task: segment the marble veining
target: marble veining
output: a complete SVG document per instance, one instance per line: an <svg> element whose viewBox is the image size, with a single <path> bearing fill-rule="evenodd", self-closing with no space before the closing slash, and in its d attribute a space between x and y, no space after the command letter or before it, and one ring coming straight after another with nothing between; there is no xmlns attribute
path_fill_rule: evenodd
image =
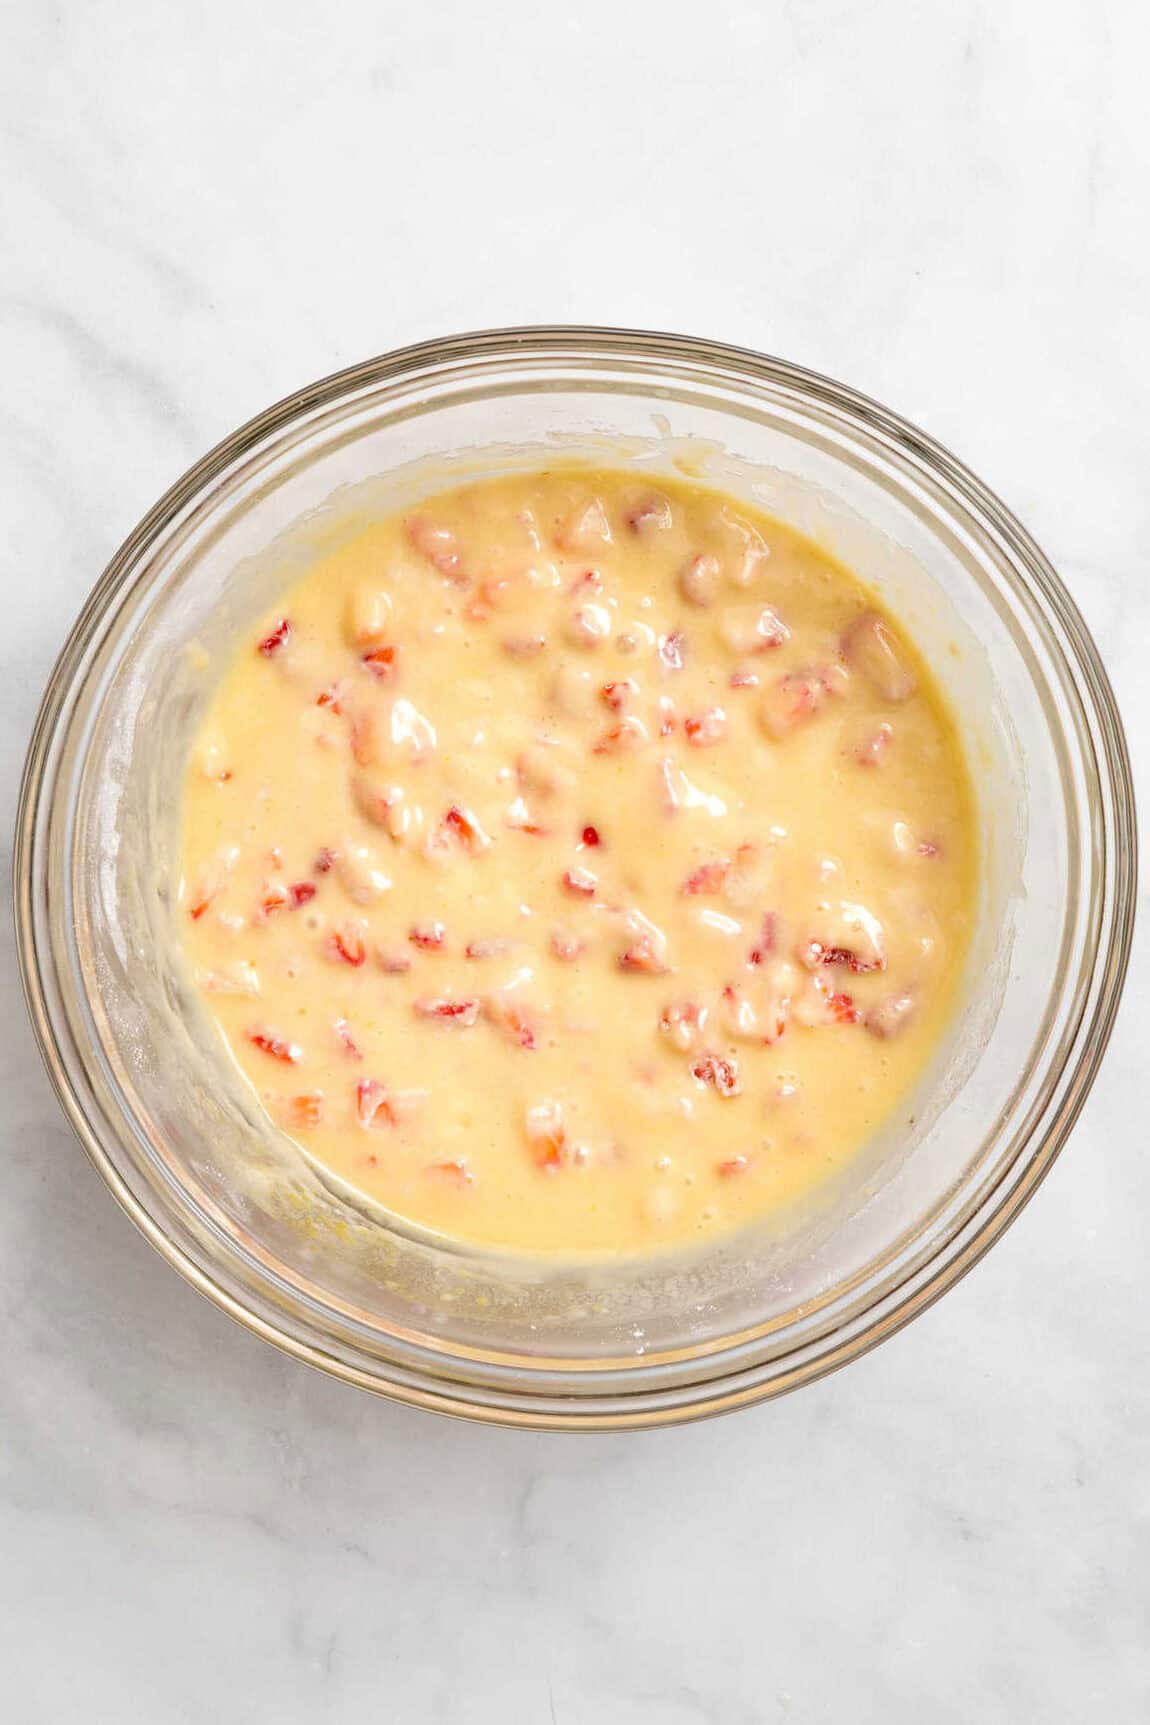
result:
<svg viewBox="0 0 1150 1725"><path fill-rule="evenodd" d="M59 8L15 0L0 11L2 464L0 786L9 834L20 766L40 689L73 614L115 546L164 487L231 427L297 384L377 350L454 328L561 319L695 330L785 354L888 400L955 448L1020 513L1061 570L1102 646L1125 712L1142 793L1149 791L1150 398L1148 14L1136 1L833 5L612 6L307 6L303 0ZM25 1025L8 926L4 925L0 1223L0 1616L6 1716L21 1725L372 1720L563 1725L1024 1725L1150 1717L1149 1166L1145 1119L1146 932L1109 1058L1069 1148L1022 1219L975 1273L899 1337L845 1372L774 1406L667 1434L567 1439L468 1428L373 1401L279 1357L198 1298L135 1235L82 1157L54 1103Z"/></svg>

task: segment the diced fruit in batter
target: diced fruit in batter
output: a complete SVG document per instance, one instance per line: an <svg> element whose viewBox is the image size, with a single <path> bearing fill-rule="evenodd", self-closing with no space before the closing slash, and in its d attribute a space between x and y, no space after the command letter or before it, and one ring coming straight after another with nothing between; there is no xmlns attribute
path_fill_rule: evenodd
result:
<svg viewBox="0 0 1150 1725"><path fill-rule="evenodd" d="M565 870L563 877L563 885L568 892L578 896L593 897L597 889L598 877L591 871L581 867L575 867Z"/></svg>
<svg viewBox="0 0 1150 1725"><path fill-rule="evenodd" d="M391 889L392 881L381 865L381 861L370 846L344 838L334 859L336 876L346 893L358 903L367 904L375 902Z"/></svg>
<svg viewBox="0 0 1150 1725"><path fill-rule="evenodd" d="M302 1051L300 1047L274 1032L263 1029L253 1029L246 1032L247 1039L259 1050L277 1061L292 1064L297 1063L302 1057Z"/></svg>
<svg viewBox="0 0 1150 1725"><path fill-rule="evenodd" d="M355 1088L356 1117L361 1127L370 1128L398 1125L413 1117L426 1101L427 1091L415 1089L400 1091L394 1091L375 1078L359 1080Z"/></svg>
<svg viewBox="0 0 1150 1725"><path fill-rule="evenodd" d="M887 753L893 734L892 726L884 721L866 731L856 743L853 749L854 758L861 766L874 767L883 765L887 758Z"/></svg>
<svg viewBox="0 0 1150 1725"><path fill-rule="evenodd" d="M856 619L844 633L842 645L843 653L849 664L858 671L884 699L894 702L903 702L915 692L918 680L900 652L892 631L881 616L869 610Z"/></svg>
<svg viewBox="0 0 1150 1725"><path fill-rule="evenodd" d="M686 716L684 720L684 732L688 743L696 748L711 747L722 741L727 731L727 715L721 707L711 707L698 714Z"/></svg>
<svg viewBox="0 0 1150 1725"><path fill-rule="evenodd" d="M622 712L630 706L639 692L637 683L632 678L623 678L605 683L600 690L600 695L604 705L616 712Z"/></svg>
<svg viewBox="0 0 1150 1725"><path fill-rule="evenodd" d="M692 557L683 564L678 574L678 587L683 598L693 605L701 608L712 605L718 597L722 579L722 568L717 558L709 554L700 554Z"/></svg>
<svg viewBox="0 0 1150 1725"><path fill-rule="evenodd" d="M577 607L569 614L565 626L565 637L574 645L586 648L597 646L607 638L611 631L611 615L606 606L595 603L587 603Z"/></svg>
<svg viewBox="0 0 1150 1725"><path fill-rule="evenodd" d="M716 1171L721 1178L728 1178L745 1173L750 1165L750 1157L745 1154L741 1154L721 1160L716 1164Z"/></svg>
<svg viewBox="0 0 1150 1725"><path fill-rule="evenodd" d="M458 804L453 804L447 809L442 826L458 848L470 855L476 855L490 847L491 840L472 811Z"/></svg>
<svg viewBox="0 0 1150 1725"><path fill-rule="evenodd" d="M669 1005L663 1009L659 1021L660 1030L673 1046L683 1052L688 1052L698 1047L708 1020L708 1008L695 1002L681 1001Z"/></svg>
<svg viewBox="0 0 1150 1725"><path fill-rule="evenodd" d="M528 1108L525 1121L526 1136L531 1155L537 1166L546 1169L557 1169L569 1160L569 1150L562 1108L558 1102L544 1102Z"/></svg>
<svg viewBox="0 0 1150 1725"><path fill-rule="evenodd" d="M478 1020L480 1004L478 999L421 998L414 1001L413 1009L420 1016L443 1023L465 1028L473 1026Z"/></svg>
<svg viewBox="0 0 1150 1725"><path fill-rule="evenodd" d="M642 535L657 534L672 528L674 519L670 500L661 494L651 493L628 505L625 511L625 521L631 532Z"/></svg>
<svg viewBox="0 0 1150 1725"><path fill-rule="evenodd" d="M720 634L726 646L740 658L758 654L780 647L790 638L790 631L777 614L770 606L726 608L720 623Z"/></svg>
<svg viewBox="0 0 1150 1725"><path fill-rule="evenodd" d="M640 720L632 715L626 715L616 724L603 733L594 746L594 754L617 754L634 748L647 739L647 729Z"/></svg>
<svg viewBox="0 0 1150 1725"><path fill-rule="evenodd" d="M500 1031L506 1038L524 1049L533 1050L537 1047L537 1037L535 1017L524 1003L515 997L513 990L509 989L492 993L484 998L482 1008L485 1018Z"/></svg>
<svg viewBox="0 0 1150 1725"><path fill-rule="evenodd" d="M367 671L378 681L390 681L395 675L398 665L398 647L382 646L366 652L361 656L361 662Z"/></svg>
<svg viewBox="0 0 1150 1725"><path fill-rule="evenodd" d="M347 1019L342 1017L334 1020L334 1028L338 1039L344 1051L350 1059L362 1060L362 1051L355 1038Z"/></svg>
<svg viewBox="0 0 1150 1725"><path fill-rule="evenodd" d="M464 579L459 548L455 534L448 528L421 514L407 521L407 536L413 548L431 564L439 573L456 582Z"/></svg>
<svg viewBox="0 0 1150 1725"><path fill-rule="evenodd" d="M565 930L555 930L551 933L549 944L552 955L561 961L568 962L574 961L586 948L586 943L577 936Z"/></svg>
<svg viewBox="0 0 1150 1725"><path fill-rule="evenodd" d="M258 652L265 657L271 657L278 653L287 643L292 631L291 623L286 617L276 623L267 635L258 642Z"/></svg>
<svg viewBox="0 0 1150 1725"><path fill-rule="evenodd" d="M364 649L380 648L386 643L393 607L392 600L388 592L375 584L358 584L349 592L345 606L344 626L346 638L353 647Z"/></svg>
<svg viewBox="0 0 1150 1725"><path fill-rule="evenodd" d="M884 970L886 963L884 933L881 923L865 906L844 900L820 913L817 934L806 941L798 956L810 970L822 966L846 968L857 974Z"/></svg>
<svg viewBox="0 0 1150 1725"><path fill-rule="evenodd" d="M730 868L730 861L726 858L710 860L696 868L684 881L680 891L686 896L703 895L717 895L723 892Z"/></svg>
<svg viewBox="0 0 1150 1725"><path fill-rule="evenodd" d="M363 925L348 922L337 927L328 937L326 949L329 958L356 968L364 964L366 957L366 943Z"/></svg>
<svg viewBox="0 0 1150 1725"><path fill-rule="evenodd" d="M446 940L446 928L441 922L430 922L413 926L409 932L408 938L411 944L423 950L442 950Z"/></svg>
<svg viewBox="0 0 1150 1725"><path fill-rule="evenodd" d="M559 527L556 532L556 542L562 550L573 552L595 552L612 543L612 535L607 515L603 505L596 497L575 509Z"/></svg>
<svg viewBox="0 0 1150 1725"><path fill-rule="evenodd" d="M686 636L682 630L673 630L659 637L658 642L657 653L660 664L665 671L674 672L682 670L686 661Z"/></svg>
<svg viewBox="0 0 1150 1725"><path fill-rule="evenodd" d="M211 993L235 996L258 997L260 993L260 982L257 969L253 964L242 960L218 966L201 974L200 979L205 990Z"/></svg>
<svg viewBox="0 0 1150 1725"><path fill-rule="evenodd" d="M324 1115L324 1095L322 1091L316 1090L285 1098L282 1106L284 1123L293 1129L303 1129L312 1128L320 1124Z"/></svg>
<svg viewBox="0 0 1150 1725"><path fill-rule="evenodd" d="M867 1012L865 1020L866 1027L876 1035L885 1039L892 1037L902 1031L915 1015L916 1005L914 997L908 993L887 995Z"/></svg>
<svg viewBox="0 0 1150 1725"><path fill-rule="evenodd" d="M692 1064L691 1071L696 1080L703 1085L714 1089L719 1096L730 1099L739 1096L742 1086L737 1063L733 1060L710 1052L700 1055Z"/></svg>

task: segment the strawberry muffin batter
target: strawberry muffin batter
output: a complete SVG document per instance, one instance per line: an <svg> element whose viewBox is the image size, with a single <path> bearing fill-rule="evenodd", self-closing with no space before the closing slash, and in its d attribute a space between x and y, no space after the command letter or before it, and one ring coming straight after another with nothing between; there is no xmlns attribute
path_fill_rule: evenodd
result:
<svg viewBox="0 0 1150 1725"><path fill-rule="evenodd" d="M311 569L241 645L212 700L187 776L180 916L189 959L208 1011L271 1118L317 1161L408 1222L462 1242L523 1251L637 1251L696 1242L760 1217L827 1180L905 1100L951 1012L973 918L976 836L968 780L954 729L924 666L856 579L779 522L702 487L569 466L471 484L361 528Z"/></svg>

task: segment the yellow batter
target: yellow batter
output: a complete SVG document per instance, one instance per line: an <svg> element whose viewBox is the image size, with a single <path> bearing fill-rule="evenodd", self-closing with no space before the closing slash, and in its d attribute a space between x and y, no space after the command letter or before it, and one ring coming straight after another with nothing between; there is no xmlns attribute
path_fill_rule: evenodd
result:
<svg viewBox="0 0 1150 1725"><path fill-rule="evenodd" d="M976 842L969 787L955 732L924 666L854 578L782 524L699 487L566 466L464 487L379 522L315 565L239 648L213 699L187 778L181 911L189 957L211 1014L272 1118L313 1156L400 1216L463 1241L528 1250L640 1250L719 1234L811 1188L852 1155L903 1097L936 1043L954 998L972 924Z"/></svg>

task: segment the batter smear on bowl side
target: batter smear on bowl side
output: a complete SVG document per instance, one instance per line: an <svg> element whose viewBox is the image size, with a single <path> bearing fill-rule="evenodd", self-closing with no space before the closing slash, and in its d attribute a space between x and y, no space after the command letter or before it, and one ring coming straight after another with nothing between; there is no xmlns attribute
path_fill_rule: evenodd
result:
<svg viewBox="0 0 1150 1725"><path fill-rule="evenodd" d="M956 732L925 665L859 582L823 551L773 519L700 486L581 467L468 484L377 522L313 566L239 646L212 700L188 770L180 919L198 987L234 1057L272 1119L314 1157L400 1217L463 1242L528 1251L638 1251L713 1238L809 1191L852 1157L905 1096L936 1045L953 1004L973 920L977 846L971 791Z"/></svg>

